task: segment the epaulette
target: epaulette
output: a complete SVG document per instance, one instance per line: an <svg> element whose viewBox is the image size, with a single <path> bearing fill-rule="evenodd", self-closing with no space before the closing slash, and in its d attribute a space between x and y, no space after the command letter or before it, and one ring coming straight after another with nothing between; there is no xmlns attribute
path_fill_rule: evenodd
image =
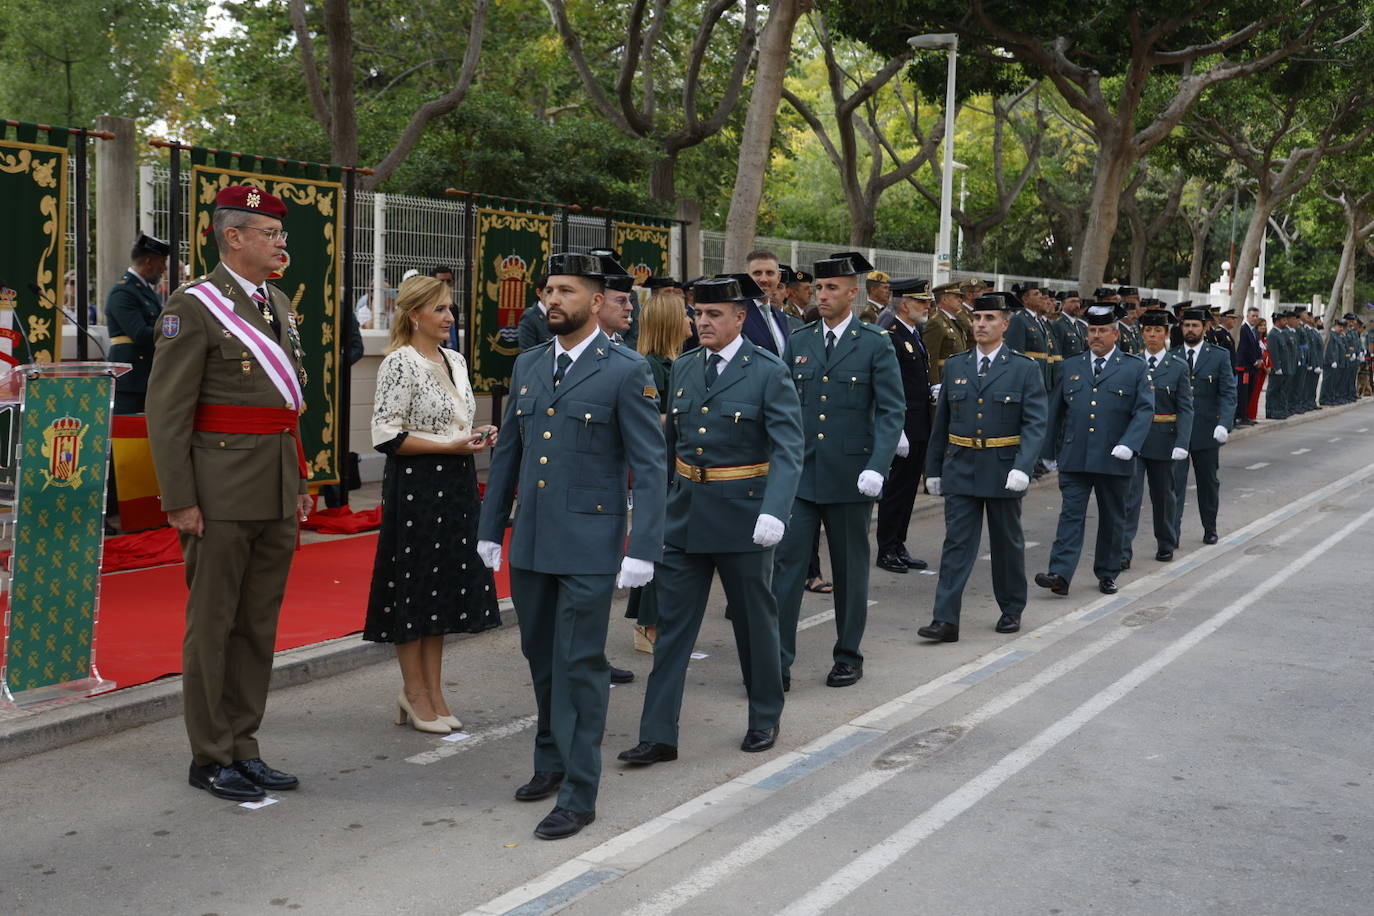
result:
<svg viewBox="0 0 1374 916"><path fill-rule="evenodd" d="M1004 346L1004 350L1015 356L1019 357L1037 366L1040 365L1032 358L1020 351Z"/></svg>
<svg viewBox="0 0 1374 916"><path fill-rule="evenodd" d="M821 322L820 318L816 320L802 325L802 326L791 332L794 335L811 329Z"/></svg>
<svg viewBox="0 0 1374 916"><path fill-rule="evenodd" d="M755 347L754 351L754 355L766 361L772 361L785 368L787 365L781 357L762 347Z"/></svg>
<svg viewBox="0 0 1374 916"><path fill-rule="evenodd" d="M182 293L189 289L206 281L209 279L208 275L202 275L188 281L177 288L173 293Z"/></svg>
<svg viewBox="0 0 1374 916"><path fill-rule="evenodd" d="M698 345L680 354L679 359L690 356L704 349L704 345Z"/></svg>
<svg viewBox="0 0 1374 916"><path fill-rule="evenodd" d="M520 355L550 348L552 346L554 338L550 338L550 339L534 345L522 351Z"/></svg>

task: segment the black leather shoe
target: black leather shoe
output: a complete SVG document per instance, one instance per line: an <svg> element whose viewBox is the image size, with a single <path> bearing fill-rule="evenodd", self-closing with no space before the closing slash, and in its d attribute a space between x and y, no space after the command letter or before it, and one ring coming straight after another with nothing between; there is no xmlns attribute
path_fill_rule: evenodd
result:
<svg viewBox="0 0 1374 916"><path fill-rule="evenodd" d="M536 771L530 781L518 788L514 794L515 800L526 801L533 801L543 799L557 792L564 778L564 774L560 772Z"/></svg>
<svg viewBox="0 0 1374 916"><path fill-rule="evenodd" d="M897 552L897 556L911 569L922 570L929 568L926 561L913 557L904 549Z"/></svg>
<svg viewBox="0 0 1374 916"><path fill-rule="evenodd" d="M1216 532L1212 531L1209 531L1204 533L1203 543L1207 545L1213 545L1218 543L1219 538Z"/></svg>
<svg viewBox="0 0 1374 916"><path fill-rule="evenodd" d="M934 621L930 624L917 630L919 637L940 642L957 642L959 637L959 630L958 625L942 621Z"/></svg>
<svg viewBox="0 0 1374 916"><path fill-rule="evenodd" d="M754 729L748 730L740 747L741 751L748 752L760 752L773 748L780 729L775 727L770 729Z"/></svg>
<svg viewBox="0 0 1374 916"><path fill-rule="evenodd" d="M239 774L258 786L266 790L291 790L298 787L299 781L297 777L274 769L266 764L259 758L253 758L248 760L234 761L233 767Z"/></svg>
<svg viewBox="0 0 1374 916"><path fill-rule="evenodd" d="M1155 559L1160 562L1171 562L1175 553L1171 550L1159 549L1155 555Z"/></svg>
<svg viewBox="0 0 1374 916"><path fill-rule="evenodd" d="M782 680L783 688L784 692L790 692L791 680L790 675L783 675Z"/></svg>
<svg viewBox="0 0 1374 916"><path fill-rule="evenodd" d="M1069 590L1069 583L1062 576L1051 573L1037 573L1034 578L1035 584L1040 587L1050 589L1054 595L1067 595Z"/></svg>
<svg viewBox="0 0 1374 916"><path fill-rule="evenodd" d="M535 828L534 833L538 838L551 840L566 838L574 835L595 820L595 812L577 812L557 806Z"/></svg>
<svg viewBox="0 0 1374 916"><path fill-rule="evenodd" d="M1020 617L1007 614L1002 614L995 626L996 633L1013 633L1019 631L1020 627Z"/></svg>
<svg viewBox="0 0 1374 916"><path fill-rule="evenodd" d="M610 670L610 683L623 684L634 682L635 678L635 674L631 671L624 669L620 669L612 666Z"/></svg>
<svg viewBox="0 0 1374 916"><path fill-rule="evenodd" d="M908 573L908 566L898 555L889 553L879 555L876 564L877 567L891 572L902 574Z"/></svg>
<svg viewBox="0 0 1374 916"><path fill-rule="evenodd" d="M846 687L854 684L863 677L863 671L861 666L856 667L844 662L837 662L833 666L826 679L826 685L830 687Z"/></svg>
<svg viewBox="0 0 1374 916"><path fill-rule="evenodd" d="M1118 587L1113 578L1107 577L1099 579L1099 590L1104 594L1114 594L1118 592Z"/></svg>
<svg viewBox="0 0 1374 916"><path fill-rule="evenodd" d="M256 801L266 798L266 792L260 787L247 779L232 767L226 767L214 763L203 766L192 763L189 772L189 784L196 788L205 790L217 797L237 802Z"/></svg>
<svg viewBox="0 0 1374 916"><path fill-rule="evenodd" d="M1123 571L1131 569L1131 559L1123 559L1120 565L1120 569Z"/></svg>
<svg viewBox="0 0 1374 916"><path fill-rule="evenodd" d="M616 758L629 763L645 765L676 760L678 756L677 748L671 745L661 743L642 741L633 748L623 751Z"/></svg>

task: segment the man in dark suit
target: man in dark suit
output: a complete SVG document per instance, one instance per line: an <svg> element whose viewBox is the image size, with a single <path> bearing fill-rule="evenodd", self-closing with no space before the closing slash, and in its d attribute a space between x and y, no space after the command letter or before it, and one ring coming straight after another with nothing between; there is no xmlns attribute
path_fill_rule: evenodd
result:
<svg viewBox="0 0 1374 916"><path fill-rule="evenodd" d="M548 328L547 319L547 309L543 301L545 278L541 276L536 279L534 286L536 301L523 311L518 327L518 344L521 351L530 349L551 339L552 335Z"/></svg>
<svg viewBox="0 0 1374 916"><path fill-rule="evenodd" d="M1248 416L1248 408L1255 372L1262 360L1262 354L1257 333L1249 321L1237 322L1234 310L1228 310L1222 314L1222 325L1234 338L1232 356L1237 385L1237 397L1235 425L1242 426L1252 425L1253 421ZM1256 322L1259 310L1254 310Z"/></svg>
<svg viewBox="0 0 1374 916"><path fill-rule="evenodd" d="M1206 309L1187 309L1183 316L1183 345L1178 351L1188 364L1193 396L1194 418L1189 447L1190 458L1195 474L1199 512L1206 544L1218 543L1217 516L1219 505L1219 449L1226 442L1234 423L1236 391L1235 377L1230 354L1223 348L1208 343L1203 339L1208 315ZM1179 533L1186 500L1189 460L1179 460L1174 467L1176 499L1173 530Z"/></svg>
<svg viewBox="0 0 1374 916"><path fill-rule="evenodd" d="M878 326L888 333L896 355L906 404L906 412L902 435L878 505L876 536L878 553L877 567L903 575L910 569L926 569L928 563L909 554L905 541L924 466L931 419L929 359L922 340L922 329L933 298L925 280L893 278L890 282L893 312L879 317Z"/></svg>
<svg viewBox="0 0 1374 916"><path fill-rule="evenodd" d="M162 310L162 299L156 288L165 270L170 249L167 243L141 234L133 246L130 268L111 288L106 298L106 320L110 338L109 359L113 362L127 362L134 368L115 380L115 414L134 414L143 412L155 345L157 320Z"/></svg>
<svg viewBox="0 0 1374 916"><path fill-rule="evenodd" d="M786 314L769 302L782 279L781 268L774 253L766 250L751 251L746 257L748 277L731 275L740 281L744 294L752 298L746 310L743 334L749 341L788 362L791 327ZM753 282L745 283L746 278Z"/></svg>

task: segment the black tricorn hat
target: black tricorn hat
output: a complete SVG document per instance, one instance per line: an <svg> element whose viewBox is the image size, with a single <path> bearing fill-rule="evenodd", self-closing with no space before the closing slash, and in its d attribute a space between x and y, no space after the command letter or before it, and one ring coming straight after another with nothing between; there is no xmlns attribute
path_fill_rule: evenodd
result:
<svg viewBox="0 0 1374 916"><path fill-rule="evenodd" d="M1183 311L1182 320L1187 321L1191 320L1205 323L1209 320L1210 314L1206 308L1188 308Z"/></svg>
<svg viewBox="0 0 1374 916"><path fill-rule="evenodd" d="M1094 295L1094 300L1104 300L1110 297L1119 295L1116 289L1105 287L1100 287L1095 290Z"/></svg>
<svg viewBox="0 0 1374 916"><path fill-rule="evenodd" d="M1166 311L1159 309L1151 309L1146 311L1140 316L1139 323L1143 327L1153 326L1156 327L1168 327L1172 322L1172 316Z"/></svg>
<svg viewBox="0 0 1374 916"><path fill-rule="evenodd" d="M875 269L860 252L842 252L833 254L827 259L817 261L814 265L814 270L816 278L827 278L845 276L856 276L868 273Z"/></svg>
<svg viewBox="0 0 1374 916"><path fill-rule="evenodd" d="M621 261L621 256L619 252L612 248L594 248L589 251L590 254L603 258L609 258L617 263Z"/></svg>
<svg viewBox="0 0 1374 916"><path fill-rule="evenodd" d="M744 302L748 301L748 297L742 292L740 283L734 276L726 275L697 281L694 285L694 298L697 306L711 304Z"/></svg>
<svg viewBox="0 0 1374 916"><path fill-rule="evenodd" d="M932 298L928 281L918 278L892 278L889 283L891 291L894 295L907 297L928 299Z"/></svg>
<svg viewBox="0 0 1374 916"><path fill-rule="evenodd" d="M647 289L654 290L666 288L681 288L681 283L670 277L648 277L642 285Z"/></svg>
<svg viewBox="0 0 1374 916"><path fill-rule="evenodd" d="M1061 302L1067 299L1076 298L1080 298L1079 292L1076 290L1069 290L1067 291L1060 291L1056 297Z"/></svg>
<svg viewBox="0 0 1374 916"><path fill-rule="evenodd" d="M1083 316L1088 326L1099 326L1114 325L1118 319L1116 304L1108 302L1098 302L1087 308Z"/></svg>
<svg viewBox="0 0 1374 916"><path fill-rule="evenodd" d="M599 279L603 277L601 259L593 255L571 252L565 252L552 254L546 263L545 276L565 275L589 277Z"/></svg>
<svg viewBox="0 0 1374 916"><path fill-rule="evenodd" d="M1110 303L1114 308L1118 318L1124 318L1128 313L1129 315L1130 308L1127 304L1118 302L1116 303Z"/></svg>
<svg viewBox="0 0 1374 916"><path fill-rule="evenodd" d="M1000 296L1004 301L1008 310L1012 311L1021 310L1023 306L1018 295L1010 292L1003 291L992 293L992 295Z"/></svg>
<svg viewBox="0 0 1374 916"><path fill-rule="evenodd" d="M734 274L720 274L715 276L715 280L732 279L737 282L741 295L747 299L763 299L767 295L750 274L736 273Z"/></svg>
<svg viewBox="0 0 1374 916"><path fill-rule="evenodd" d="M780 278L780 282L785 285L794 282L795 272L791 266L786 264L778 264Z"/></svg>
<svg viewBox="0 0 1374 916"><path fill-rule="evenodd" d="M999 293L991 293L975 298L971 310L974 312L987 311L1010 312L1011 308L1007 297L1011 294Z"/></svg>
<svg viewBox="0 0 1374 916"><path fill-rule="evenodd" d="M155 255L167 256L170 252L170 247L168 243L145 234L140 234L138 238L134 243L133 250L137 252L144 252Z"/></svg>
<svg viewBox="0 0 1374 916"><path fill-rule="evenodd" d="M1011 292L1019 297L1023 295L1028 291L1033 290L1039 290L1041 287L1039 283L1032 281L1021 282L1013 283Z"/></svg>
<svg viewBox="0 0 1374 916"><path fill-rule="evenodd" d="M1139 292L1137 288L1129 286L1120 286L1117 291L1117 295L1123 298L1128 296L1139 295Z"/></svg>
<svg viewBox="0 0 1374 916"><path fill-rule="evenodd" d="M634 277L626 273L622 274L608 274L604 276L604 283L607 289L629 293L634 285Z"/></svg>

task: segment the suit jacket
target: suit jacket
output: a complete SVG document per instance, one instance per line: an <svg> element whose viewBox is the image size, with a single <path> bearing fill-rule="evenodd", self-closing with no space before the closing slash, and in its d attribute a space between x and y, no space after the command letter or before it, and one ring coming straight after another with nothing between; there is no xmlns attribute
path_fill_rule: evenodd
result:
<svg viewBox="0 0 1374 916"><path fill-rule="evenodd" d="M858 492L857 481L861 471L870 470L887 477L907 412L896 358L885 334L872 325L851 319L827 361L824 343L824 320L803 327L791 336L792 375L802 406L805 442L804 466L797 497L818 503L834 503L872 501Z"/></svg>
<svg viewBox="0 0 1374 916"><path fill-rule="evenodd" d="M936 307L930 310L930 316L921 330L921 336L927 352L929 365L929 381L932 385L940 383L942 379L943 368L949 357L969 349L973 346L973 340L957 317L953 317L940 308Z"/></svg>
<svg viewBox="0 0 1374 916"><path fill-rule="evenodd" d="M1134 455L1124 461L1109 454L1116 445L1125 445L1134 453L1139 452L1150 429L1155 411L1152 383L1144 361L1118 349L1105 362L1101 375L1094 379L1093 354L1089 350L1064 362L1062 378L1050 398L1049 425L1052 441L1059 442L1058 459L1060 472L1130 476L1135 470Z"/></svg>
<svg viewBox="0 0 1374 916"><path fill-rule="evenodd" d="M941 477L943 494L991 498L1018 498L1025 494L1005 489L1007 474L1016 468L1029 476L1041 454L1047 430L1047 398L1041 369L1034 360L1004 345L984 378L977 377L977 350L966 351L947 360L927 455L926 478ZM980 449L951 444L949 436L996 438L1020 436L1020 444Z"/></svg>
<svg viewBox="0 0 1374 916"><path fill-rule="evenodd" d="M1198 451L1220 447L1213 437L1215 426L1222 425L1229 431L1233 428L1237 396L1236 380L1229 351L1205 342L1201 344L1191 375L1194 415L1189 451ZM1180 349L1178 354L1187 366L1186 350Z"/></svg>
<svg viewBox="0 0 1374 916"><path fill-rule="evenodd" d="M598 331L555 389L553 382L554 363L551 342L521 353L513 365L510 396L502 423L503 433L493 454L479 525L479 538L500 543L518 490L509 557L510 566L554 575L615 574L624 555L655 563L661 559L666 488L663 435L656 391L646 359ZM628 472L634 474L635 522L626 550Z"/></svg>
<svg viewBox="0 0 1374 916"><path fill-rule="evenodd" d="M158 318L162 310L162 303L158 294L129 270L109 290L106 300L106 321L110 338L125 336L131 338L131 343L111 343L108 355L109 361L130 363L133 369L116 380L116 389L122 392L146 392L155 347Z"/></svg>
<svg viewBox="0 0 1374 916"><path fill-rule="evenodd" d="M1239 370L1253 370L1256 362L1263 357L1257 332L1247 322L1242 322L1239 332L1237 346L1235 352L1234 367Z"/></svg>
<svg viewBox="0 0 1374 916"><path fill-rule="evenodd" d="M1187 360L1175 351L1166 350L1152 372L1148 369L1148 352L1141 356L1147 361L1147 371L1149 371L1154 385L1154 422L1152 422L1144 444L1139 450L1140 456L1149 460L1165 461L1172 460L1172 451L1176 448L1188 449L1191 439L1193 412L1192 386L1188 377ZM1174 421L1160 420L1159 418L1172 415L1176 417Z"/></svg>
<svg viewBox="0 0 1374 916"><path fill-rule="evenodd" d="M223 264L214 270L177 290L166 303L149 381L147 401L148 434L164 512L198 505L207 520L273 520L294 516L298 495L308 492L308 481L300 479L296 439L289 433L221 433L193 429L197 404L248 406L282 408L284 399L250 351L226 330L200 301L185 290L204 282L233 303L235 314L271 337L271 326ZM293 371L300 371L288 338L289 301L283 292L268 284L271 305L282 329L277 339Z"/></svg>
<svg viewBox="0 0 1374 916"><path fill-rule="evenodd" d="M764 304L769 316L775 324L783 340L783 352L779 354L776 342L766 323L757 301L749 304L745 310L745 320L742 331L743 335L748 341L787 362L790 354L789 343L792 331L788 316L779 308Z"/></svg>
<svg viewBox="0 0 1374 916"><path fill-rule="evenodd" d="M551 340L553 336L548 327L546 314L537 302L525 309L519 322L517 333L518 344L521 351L527 350Z"/></svg>
<svg viewBox="0 0 1374 916"><path fill-rule="evenodd" d="M915 332L911 331L893 314L885 318L880 317L878 326L887 332L892 343L898 364L906 406L906 412L903 430L910 442L923 442L929 439L931 420L929 359L919 328Z"/></svg>
<svg viewBox="0 0 1374 916"><path fill-rule="evenodd" d="M694 349L673 362L666 434L670 462L667 510L664 543L691 553L738 553L764 550L751 540L758 515L767 514L786 522L791 513L802 468L803 440L800 402L782 360L746 340L707 391L706 382L707 348ZM692 482L675 471L675 458L697 467L730 467L768 462L767 476L733 480Z"/></svg>

